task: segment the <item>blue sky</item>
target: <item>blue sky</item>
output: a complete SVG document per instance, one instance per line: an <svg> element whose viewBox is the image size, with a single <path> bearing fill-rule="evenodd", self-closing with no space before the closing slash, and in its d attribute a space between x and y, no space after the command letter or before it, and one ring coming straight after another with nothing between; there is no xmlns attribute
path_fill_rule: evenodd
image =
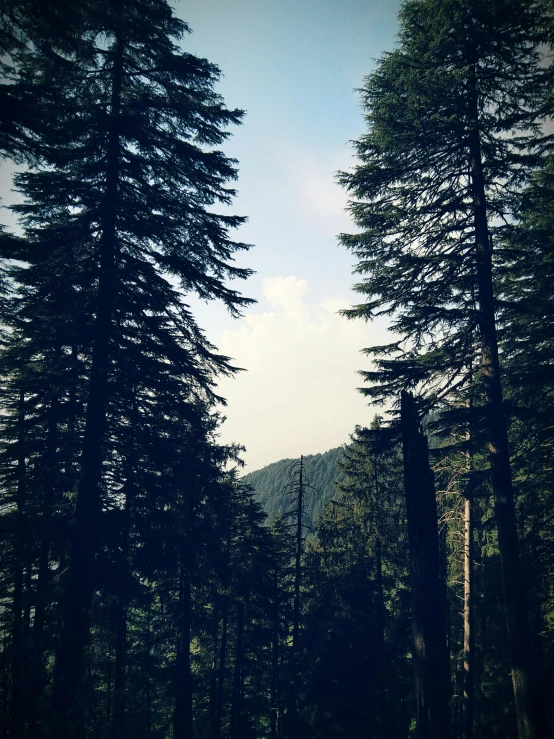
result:
<svg viewBox="0 0 554 739"><path fill-rule="evenodd" d="M174 0L175 11L193 30L183 41L184 50L206 58L219 66L224 76L217 87L228 107L245 109L245 120L223 147L225 153L239 160L238 194L231 211L250 219L236 234L236 239L254 244L252 251L239 255L239 263L257 272L241 286L243 293L259 301L239 320L230 319L222 306L190 300L199 321L213 343L248 371L233 380L222 380L219 391L228 401L221 439L245 444L248 472L282 458L321 452L346 442L355 425L369 424L375 412L355 390L360 381L355 372L368 364L360 353L362 347L386 342L385 325L347 322L336 311L354 302L351 255L337 244L336 234L353 229L344 209L346 197L334 182L334 172L354 166L350 142L365 131L356 91L383 51L393 49L399 0ZM2 162L0 195L7 206L15 199L10 193L11 165ZM10 226L14 221L5 210L0 222Z"/></svg>
<svg viewBox="0 0 554 739"><path fill-rule="evenodd" d="M258 271L258 276L299 272L309 278L312 297L325 299L337 284L337 270L349 277L351 259L337 250L333 225L346 223L344 219L333 222L344 200L333 182L334 171L349 164L350 142L365 130L356 91L382 50L393 47L398 0L211 0L183 0L175 5L179 15L188 22L194 32L183 41L186 50L205 57L219 66L225 76L218 87L228 106L246 109L245 123L225 146L225 151L240 161L239 197L234 210L249 216L250 224L239 236L256 244L256 250L247 257L248 264ZM260 278L247 287L261 299ZM347 278L341 294L346 295Z"/></svg>
<svg viewBox="0 0 554 739"><path fill-rule="evenodd" d="M281 458L320 452L345 442L356 424L369 424L375 412L355 390L360 381L355 371L367 365L360 352L363 347L385 341L385 325L347 322L336 311L354 302L351 255L337 244L336 234L353 228L344 210L345 194L334 184L334 172L354 165L350 142L365 131L357 91L383 51L393 49L400 0L182 0L174 7L194 31L183 43L184 48L217 64L225 75L218 87L228 106L247 110L244 122L223 149L240 161L240 174L234 211L250 219L236 236L256 246L239 261L257 272L243 287L243 292L259 301L240 321L231 321L219 306L194 304L200 323L214 342L240 366L249 370L233 380L222 381L220 391L229 400L221 439L245 444L249 471Z"/></svg>

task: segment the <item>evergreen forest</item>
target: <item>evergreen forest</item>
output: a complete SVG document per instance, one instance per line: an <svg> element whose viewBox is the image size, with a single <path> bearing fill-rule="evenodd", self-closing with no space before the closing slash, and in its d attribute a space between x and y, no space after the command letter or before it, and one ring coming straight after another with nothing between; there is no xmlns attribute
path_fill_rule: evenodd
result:
<svg viewBox="0 0 554 739"><path fill-rule="evenodd" d="M352 228L338 239L354 261L356 304L342 312L345 321L389 320L390 343L361 349L362 392L376 413L370 426L357 425L343 447L318 455L298 455L242 477L242 446L220 442L223 405L217 382L240 371L211 341L195 315L191 297L218 303L237 319L253 302L239 287L253 272L242 265L251 246L235 238L246 217L231 214L239 163L223 151L245 112L227 107L216 86L223 72L208 60L186 52L189 27L164 0L0 0L0 154L14 174L16 228L0 226L0 739L547 739L554 736L554 11L553 0L403 0L396 45L378 59L358 90L365 131L354 143L355 167L336 175L348 198Z"/></svg>
<svg viewBox="0 0 554 739"><path fill-rule="evenodd" d="M313 528L317 523L327 504L337 493L337 484L345 480L345 473L340 464L343 456L343 447L338 447L319 454L308 455L303 458L305 463L304 478L306 485L306 497L303 509L306 526ZM263 510L270 519L279 516L286 517L294 508L293 500L295 487L294 483L295 477L294 472L296 460L286 458L255 471L242 476L241 481L252 487L255 499L259 501Z"/></svg>

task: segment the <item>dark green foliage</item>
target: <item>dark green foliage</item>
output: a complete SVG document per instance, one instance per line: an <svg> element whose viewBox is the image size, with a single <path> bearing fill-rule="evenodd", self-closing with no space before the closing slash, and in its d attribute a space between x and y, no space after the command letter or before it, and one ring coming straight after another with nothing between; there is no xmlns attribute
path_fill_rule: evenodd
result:
<svg viewBox="0 0 554 739"><path fill-rule="evenodd" d="M411 678L408 661L410 625L405 518L400 459L386 432L379 432L378 422L373 430L357 429L341 465L346 476L336 499L329 502L307 551L308 604L305 620L304 650L306 666L300 699L301 711L306 727L304 736L406 737L413 714L411 698Z"/></svg>
<svg viewBox="0 0 554 739"><path fill-rule="evenodd" d="M227 138L226 126L240 122L242 112L227 110L214 89L220 71L208 62L180 51L176 44L188 30L162 0L80 4L67 17L67 35L52 43L54 29L64 10L53 4L42 9L50 21L38 26L31 7L5 9L17 16L12 37L6 40L13 78L2 94L21 95L28 78L42 81L27 92L48 124L39 130L19 123L1 142L7 154L46 162L16 176L24 201L15 208L25 228L25 239L3 239L7 255L18 259L6 275L13 286L5 312L10 330L2 362L4 391L3 500L9 550L4 587L9 644L6 652L12 687L5 715L11 737L34 736L38 730L68 737L128 735L129 688L136 657L159 678L148 697L148 724L165 734L173 722L177 737L191 718L194 661L190 646L199 615L197 571L214 571L216 524L229 489L222 469L237 451L218 446L213 438L219 421L213 389L217 375L234 371L203 335L186 303L186 291L223 302L234 316L249 302L227 283L250 273L232 264L234 252L248 247L230 240L228 232L245 219L216 213L215 204L227 206L235 192L226 183L236 177L235 163L216 148ZM135 623L146 621L147 645L135 656L129 646ZM154 644L161 638L160 660Z"/></svg>
<svg viewBox="0 0 554 739"><path fill-rule="evenodd" d="M552 9L540 3L468 0L413 0L402 5L398 49L382 57L374 73L367 77L361 95L369 131L355 143L359 166L339 179L354 197L349 207L361 233L341 236L342 242L356 254L361 282L354 287L366 301L345 313L351 318L389 315L396 339L387 346L369 348L366 353L374 358L374 369L361 373L371 385L362 390L377 403L412 387L418 392L420 408L439 407L452 421L452 404L459 422L465 409L467 424L488 437L490 476L494 496L507 631L519 738L539 736L544 729L537 699L539 679L531 675L533 662L527 628L516 514L511 477L509 443L503 403L497 325L506 255L501 242L512 230L510 223L518 214L519 191L542 161L548 139L539 134L545 117L550 61L543 15ZM476 373L479 392L474 391Z"/></svg>
<svg viewBox="0 0 554 739"><path fill-rule="evenodd" d="M304 456L307 480L312 489L308 490L305 503L305 511L308 522L315 526L327 502L334 496L336 491L334 483L344 480L344 475L339 465L343 452L342 446L320 454ZM289 459L284 459L273 463L259 470L249 473L243 477L244 482L252 486L256 497L260 502L266 514L270 517L278 514L285 516L290 500L283 494L289 481L290 468L295 460Z"/></svg>
<svg viewBox="0 0 554 739"><path fill-rule="evenodd" d="M398 398L401 388L416 387L430 400L443 397L451 390L458 392L468 383L467 363L478 360L473 335L479 323L472 180L469 173L470 135L474 125L469 100L470 77L473 69L469 49L474 42L478 59L475 82L479 105L479 130L484 159L483 175L490 220L501 225L513 210L512 193L539 159L531 155L545 82L537 68L536 34L539 18L535 4L507 2L405 2L400 15L401 28L399 49L383 56L360 92L369 130L355 145L359 164L353 173L341 173L340 181L354 198L349 208L361 233L341 236L341 242L357 256L356 272L363 279L355 286L366 302L346 312L350 318L389 315L398 340L386 346L366 350L375 362L375 370L363 373L370 385L362 391L376 400L392 396ZM488 225L495 246L505 226Z"/></svg>

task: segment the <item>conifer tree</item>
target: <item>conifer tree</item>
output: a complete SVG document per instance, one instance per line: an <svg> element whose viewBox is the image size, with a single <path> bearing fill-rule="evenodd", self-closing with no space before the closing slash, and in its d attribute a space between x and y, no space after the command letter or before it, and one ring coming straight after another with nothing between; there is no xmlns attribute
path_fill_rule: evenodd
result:
<svg viewBox="0 0 554 739"><path fill-rule="evenodd" d="M234 192L226 183L236 177L235 163L215 148L225 140L227 126L241 122L242 111L228 110L213 89L220 71L208 62L182 52L177 45L188 30L163 0L120 0L112 4L88 4L82 30L59 70L52 55L31 44L25 63L49 80L48 100L58 97L66 101L41 142L50 167L18 175L17 184L26 199L17 209L26 227L27 244L19 257L31 265L39 261L52 287L54 268L65 251L70 264L83 263L90 281L83 292L79 270L67 275L62 287L83 299L84 309L76 318L71 303L64 310L75 319L81 335L78 349L85 364L85 404L69 563L65 586L63 629L57 653L55 701L60 735L82 736L84 721L84 681L92 596L97 578L95 560L101 548L102 519L113 488L114 472L126 464L109 450L125 430L134 402L124 391L132 387L144 409L159 406L158 418L162 423L169 393L175 393L175 407L193 407L197 397L206 409L214 400L214 376L232 372L226 357L219 356L198 327L183 297L193 291L205 300L220 299L234 316L249 302L227 284L229 279L246 277L250 271L233 266L233 254L247 245L233 242L227 233L244 219L216 213L211 205L229 205ZM26 310L39 321L45 305L36 284L30 286ZM71 352L70 337L63 337L59 350L66 356ZM144 473L151 463L148 452L141 462ZM143 425L151 421L143 410L137 417ZM20 281L30 280L32 272L20 271ZM54 287L46 305L52 305Z"/></svg>
<svg viewBox="0 0 554 739"><path fill-rule="evenodd" d="M343 468L347 478L339 486L337 497L328 503L314 535L307 540L305 630L301 668L302 676L299 709L305 736L331 737L341 734L352 736L406 737L414 715L412 681L406 656L409 649L409 611L408 558L401 460L389 429L380 429L378 418L371 429L357 428L350 446L343 451Z"/></svg>
<svg viewBox="0 0 554 739"><path fill-rule="evenodd" d="M489 457L495 500L515 701L520 739L537 736L537 719L529 683L525 615L519 595L520 583L517 534L506 427L503 412L495 310L496 263L492 246L499 236L492 222L511 217L512 197L539 160L533 147L543 108L545 72L539 65L540 12L538 3L470 0L412 0L401 7L400 48L382 58L375 72L366 79L362 92L369 132L355 144L360 163L354 172L341 174L341 180L355 198L349 208L362 233L340 238L359 258L357 270L364 280L355 287L367 301L346 313L351 317L392 316L392 329L399 337L391 344L366 350L376 361L376 370L362 373L372 385L363 391L376 401L416 386L429 405L470 384L469 364L478 364L485 391L481 413L490 438ZM473 337L475 330L481 338L475 354Z"/></svg>

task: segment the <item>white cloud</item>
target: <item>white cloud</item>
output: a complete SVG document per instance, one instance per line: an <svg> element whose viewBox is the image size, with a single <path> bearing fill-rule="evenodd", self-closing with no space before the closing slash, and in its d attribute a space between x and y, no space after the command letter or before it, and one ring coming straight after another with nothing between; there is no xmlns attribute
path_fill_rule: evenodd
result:
<svg viewBox="0 0 554 739"><path fill-rule="evenodd" d="M359 352L364 347L386 341L383 327L358 321L348 321L336 312L347 306L344 301L330 300L320 304L310 303L308 283L305 279L279 276L262 280L267 309L260 314L247 314L240 320L237 328L223 332L220 348L223 353L234 358L235 364L249 370L234 379L221 381L220 392L228 399L227 417L222 436L225 441L236 441L247 446L248 470L256 469L278 459L323 451L347 441L356 424L369 424L374 412L355 388L361 383L356 371L369 365Z"/></svg>
<svg viewBox="0 0 554 739"><path fill-rule="evenodd" d="M287 277L275 277L262 279L262 292L272 308L281 308L286 314L295 315L302 312L304 306L303 299L308 291L308 284L306 279L297 280L294 276Z"/></svg>
<svg viewBox="0 0 554 739"><path fill-rule="evenodd" d="M305 147L301 148L287 141L280 141L279 146L279 155L284 169L284 173L295 211L304 218L320 224L325 231L331 229L335 232L352 229L352 220L345 210L348 199L346 192L335 181L336 171L351 168L353 161L351 152L345 147L335 151L310 151Z"/></svg>

